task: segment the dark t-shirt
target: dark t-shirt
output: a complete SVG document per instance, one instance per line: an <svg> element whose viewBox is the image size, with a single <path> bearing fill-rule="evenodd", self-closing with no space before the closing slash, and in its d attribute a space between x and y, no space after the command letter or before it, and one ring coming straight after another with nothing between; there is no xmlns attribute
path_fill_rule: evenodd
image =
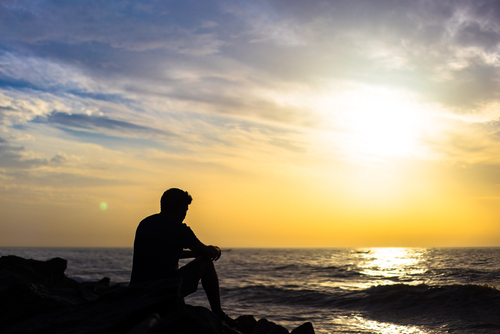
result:
<svg viewBox="0 0 500 334"><path fill-rule="evenodd" d="M148 217L141 221L136 231L134 246L133 265L131 280L130 284L145 281L166 278L174 276L178 267L178 261L183 249L192 247L200 243L198 239L188 226L169 217L160 213Z"/></svg>

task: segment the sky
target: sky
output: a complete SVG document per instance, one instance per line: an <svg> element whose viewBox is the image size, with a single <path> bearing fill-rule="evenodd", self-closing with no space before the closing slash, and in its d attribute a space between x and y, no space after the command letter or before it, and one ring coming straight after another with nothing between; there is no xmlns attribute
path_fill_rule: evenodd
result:
<svg viewBox="0 0 500 334"><path fill-rule="evenodd" d="M0 10L0 246L132 247L136 227L144 217L159 212L159 196L171 186L186 190L194 197L186 221L203 243L225 247L433 247L500 246L500 3L496 1L396 0L363 1L275 0L91 1L2 0Z"/></svg>

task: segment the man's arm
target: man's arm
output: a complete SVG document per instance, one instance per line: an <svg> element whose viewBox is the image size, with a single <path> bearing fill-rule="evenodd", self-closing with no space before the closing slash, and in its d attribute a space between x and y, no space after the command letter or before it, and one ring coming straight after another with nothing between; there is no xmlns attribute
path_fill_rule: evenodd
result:
<svg viewBox="0 0 500 334"><path fill-rule="evenodd" d="M183 250L180 256L180 259L188 258L192 258L198 256L195 253L190 250Z"/></svg>
<svg viewBox="0 0 500 334"><path fill-rule="evenodd" d="M219 247L215 246L208 246L200 242L200 243L193 246L190 249L193 254L198 257L207 257L215 261L216 261L220 258L221 254L221 250Z"/></svg>

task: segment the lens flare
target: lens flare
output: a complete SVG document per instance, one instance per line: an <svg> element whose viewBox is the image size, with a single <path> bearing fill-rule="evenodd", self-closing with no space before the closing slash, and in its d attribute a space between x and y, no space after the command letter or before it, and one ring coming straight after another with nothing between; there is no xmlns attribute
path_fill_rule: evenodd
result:
<svg viewBox="0 0 500 334"><path fill-rule="evenodd" d="M105 202L101 202L100 205L100 209L104 211L105 210L106 210L108 206L107 205Z"/></svg>

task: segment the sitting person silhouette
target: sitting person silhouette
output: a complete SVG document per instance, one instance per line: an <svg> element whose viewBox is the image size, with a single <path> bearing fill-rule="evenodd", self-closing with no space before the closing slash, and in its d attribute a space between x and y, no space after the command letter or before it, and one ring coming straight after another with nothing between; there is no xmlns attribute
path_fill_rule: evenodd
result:
<svg viewBox="0 0 500 334"><path fill-rule="evenodd" d="M147 281L172 277L182 277L181 293L186 296L196 291L200 278L212 311L227 322L233 321L223 311L221 307L218 277L213 262L218 260L221 255L221 249L216 246L208 246L202 243L188 226L183 223L192 200L188 192L176 188L172 188L164 192L160 202L161 212L143 219L137 227L134 244L133 265L130 284ZM191 258L195 259L179 269L177 261L181 258Z"/></svg>

